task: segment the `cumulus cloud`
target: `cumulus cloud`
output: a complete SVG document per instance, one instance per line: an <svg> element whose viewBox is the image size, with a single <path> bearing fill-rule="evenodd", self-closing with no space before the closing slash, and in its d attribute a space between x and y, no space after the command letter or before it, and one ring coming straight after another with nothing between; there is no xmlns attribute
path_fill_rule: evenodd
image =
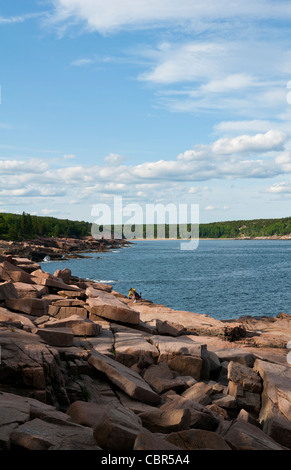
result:
<svg viewBox="0 0 291 470"><path fill-rule="evenodd" d="M62 166L54 164L35 159L29 160L0 160L1 179L0 196L2 200L12 200L22 201L31 197L34 202L49 199L70 204L70 202L86 204L111 197L116 193L134 202L135 198L160 201L176 198L181 199L201 200L208 188L205 183L211 180L221 181L242 179L249 180L253 178L269 178L291 174L291 153L286 147L286 135L278 131L271 130L263 134L249 135L245 134L231 139L219 139L207 145L198 145L177 155L175 159L161 159L134 165L125 164L123 156L113 153L104 158L104 165L78 165ZM275 194L288 193L291 184L277 183L269 188L268 192ZM223 204L216 205L216 201L208 202L206 211L211 211L210 207L226 210Z"/></svg>
<svg viewBox="0 0 291 470"><path fill-rule="evenodd" d="M284 193L287 194L291 193L291 181L287 182L277 182L270 186L266 191L274 194Z"/></svg>
<svg viewBox="0 0 291 470"><path fill-rule="evenodd" d="M257 153L266 152L283 149L283 145L287 138L287 136L285 133L275 130L271 130L264 134L257 134L253 136L248 135L244 135L240 136L230 139L226 138L220 139L212 145L212 149L214 153L231 154L239 152L253 152Z"/></svg>

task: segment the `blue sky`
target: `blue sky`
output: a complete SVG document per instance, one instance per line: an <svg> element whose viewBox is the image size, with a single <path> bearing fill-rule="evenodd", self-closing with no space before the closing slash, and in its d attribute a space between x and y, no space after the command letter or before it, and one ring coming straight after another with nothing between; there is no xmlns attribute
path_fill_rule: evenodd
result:
<svg viewBox="0 0 291 470"><path fill-rule="evenodd" d="M4 212L28 213L92 221L92 208L95 204L112 202L114 196L123 196L124 204L173 203L199 204L201 222L290 216L291 188L291 5L290 1L252 0L238 1L166 0L17 0L6 1L0 2L0 76L1 94L0 117L0 210Z"/></svg>

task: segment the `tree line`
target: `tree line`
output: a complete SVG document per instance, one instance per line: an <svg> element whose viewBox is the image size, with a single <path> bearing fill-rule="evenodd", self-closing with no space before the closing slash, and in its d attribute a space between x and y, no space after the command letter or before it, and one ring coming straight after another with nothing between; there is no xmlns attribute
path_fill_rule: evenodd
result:
<svg viewBox="0 0 291 470"><path fill-rule="evenodd" d="M55 237L75 237L79 238L90 235L91 227L90 223L82 221L73 221L66 219L59 219L52 217L44 216L46 217L31 215L24 212L22 214L0 213L0 239L4 240L19 241L32 239L38 236Z"/></svg>
<svg viewBox="0 0 291 470"><path fill-rule="evenodd" d="M65 237L72 237L81 238L91 234L91 223L83 221L74 221L66 219L60 219L52 217L31 215L24 212L22 214L0 213L0 239L7 240L18 241L32 239L38 236L43 236L60 238ZM277 219L268 219L246 220L218 222L199 225L199 238L228 238L261 237L282 236L291 234L291 217ZM171 235L171 228L168 223L161 229L166 239ZM152 234L156 239L161 232L155 223ZM145 224L141 232L144 239L146 238L147 228ZM114 226L111 226L111 232L112 238L114 233ZM190 232L191 227L189 224L186 229ZM136 228L133 224L132 231L134 232ZM180 238L178 229L177 238Z"/></svg>
<svg viewBox="0 0 291 470"><path fill-rule="evenodd" d="M200 238L227 238L258 237L282 236L291 234L291 217L276 219L239 220L241 221L229 221L205 224L201 224L199 227L199 232Z"/></svg>

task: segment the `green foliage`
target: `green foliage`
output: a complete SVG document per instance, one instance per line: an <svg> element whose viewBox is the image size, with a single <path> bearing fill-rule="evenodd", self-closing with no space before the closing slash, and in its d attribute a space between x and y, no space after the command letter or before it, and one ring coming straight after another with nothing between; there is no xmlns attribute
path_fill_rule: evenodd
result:
<svg viewBox="0 0 291 470"><path fill-rule="evenodd" d="M228 238L261 237L282 236L291 234L291 217L278 219L268 219L246 220L230 221L202 224L199 225L199 238L209 238L213 239ZM164 228L165 230L165 238L169 238L170 231L170 227L167 223ZM154 236L156 239L158 231L156 223L154 229ZM143 227L143 235L146 239L146 224ZM191 227L188 223L186 231L191 232ZM177 238L179 238L179 225L178 228Z"/></svg>
<svg viewBox="0 0 291 470"><path fill-rule="evenodd" d="M47 217L33 216L24 212L20 215L18 214L0 213L0 239L7 240L18 241L32 239L38 236L57 237L75 237L80 238L91 234L91 224L83 221L72 221L65 219L59 219L51 217Z"/></svg>
<svg viewBox="0 0 291 470"><path fill-rule="evenodd" d="M230 221L205 224L201 224L199 227L199 234L200 238L232 238L255 237L283 236L291 234L291 217L278 219L266 219L250 220Z"/></svg>
<svg viewBox="0 0 291 470"><path fill-rule="evenodd" d="M24 212L22 214L0 213L0 239L7 240L18 241L32 239L38 236L57 237L73 237L80 238L91 234L91 223L82 221L73 221L66 219L60 219L48 217L33 216ZM246 220L219 222L199 225L199 236L201 239L206 238L233 238L282 236L291 234L291 217L277 219L268 219ZM165 238L168 238L170 233L170 227L167 223L163 229L165 234ZM163 232L158 230L157 223L153 227L154 237ZM143 237L146 238L146 227L144 224L143 229ZM114 236L114 225L111 228L111 235ZM132 231L137 228L134 224L131 228ZM188 226L188 231L190 231L190 226ZM179 238L179 232L176 237Z"/></svg>

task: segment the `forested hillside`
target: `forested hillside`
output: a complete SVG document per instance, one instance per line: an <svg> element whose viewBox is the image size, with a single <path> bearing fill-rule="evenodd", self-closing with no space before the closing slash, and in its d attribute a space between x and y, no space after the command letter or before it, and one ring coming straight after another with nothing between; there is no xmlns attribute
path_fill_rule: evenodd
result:
<svg viewBox="0 0 291 470"><path fill-rule="evenodd" d="M91 234L91 223L82 221L73 221L66 219L59 219L51 217L44 217L27 214L25 213L21 214L0 213L0 239L5 240L13 240L18 241L32 239L38 236L57 237L75 237L80 238ZM261 237L284 236L291 234L291 217L277 219L263 219L251 220L229 221L204 224L200 224L199 229L199 238L228 238ZM165 237L168 238L169 234L169 226L165 225ZM146 227L143 227L144 237L145 239ZM157 226L155 226L155 236L157 233ZM190 225L188 228L190 232Z"/></svg>
<svg viewBox="0 0 291 470"><path fill-rule="evenodd" d="M200 238L221 238L256 237L261 237L282 236L291 234L291 216L286 218L276 219L264 219L250 220L230 221L213 223L200 225L199 230Z"/></svg>
<svg viewBox="0 0 291 470"><path fill-rule="evenodd" d="M73 221L65 219L59 219L51 217L46 217L36 216L24 213L22 215L6 213L0 213L0 239L5 240L15 240L20 241L34 238L38 236L57 237L81 237L90 235L91 225L90 223L77 221Z"/></svg>

